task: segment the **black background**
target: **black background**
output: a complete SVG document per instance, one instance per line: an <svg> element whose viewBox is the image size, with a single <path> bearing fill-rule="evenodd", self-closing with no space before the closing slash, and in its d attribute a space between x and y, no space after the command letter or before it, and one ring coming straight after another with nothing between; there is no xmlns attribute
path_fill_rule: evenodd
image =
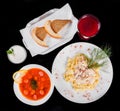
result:
<svg viewBox="0 0 120 111"><path fill-rule="evenodd" d="M120 2L114 0L112 1L103 1L93 0L88 1L84 0L80 0L78 3L78 0L15 0L17 1L9 0L5 0L5 1L0 3L0 24L1 28L0 33L0 85L0 109L6 109L16 111L79 111L94 111L99 109L100 110L119 109L119 103L116 102L119 101L120 97L120 70L119 66L120 60L120 44L119 40L120 36L119 33L120 28L119 23L120 19L119 16ZM39 16L49 10L55 8L61 8L64 4L69 3L75 16L75 17L79 19L83 14L89 13L93 14L98 17L101 23L101 28L99 33L93 38L87 41L84 42L87 42L92 43L98 46L99 46L103 45L107 43L108 44L112 47L112 55L110 58L113 65L113 80L110 88L106 94L103 97L96 101L88 104L79 104L71 102L62 97L57 91L55 88L53 94L51 97L45 104L38 106L30 106L25 104L18 100L14 94L13 89L13 83L12 74L17 70L18 70L25 65L34 63L35 64L39 64L44 66L50 70L51 71L53 60L60 50L69 44L79 41L79 42L83 41L85 41L80 39L76 32L74 37L71 41L49 53L43 56L44 55L38 55L32 58L28 50L27 51L27 58L24 63L18 64L16 65L9 62L7 58L6 50L8 50L12 45L16 44L24 46L22 42L22 37L19 31L20 29L24 28L27 23L31 20Z"/></svg>

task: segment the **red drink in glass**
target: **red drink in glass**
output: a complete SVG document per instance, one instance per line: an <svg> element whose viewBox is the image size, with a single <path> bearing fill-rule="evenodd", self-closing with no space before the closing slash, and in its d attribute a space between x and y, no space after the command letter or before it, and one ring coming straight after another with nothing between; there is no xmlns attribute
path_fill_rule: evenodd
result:
<svg viewBox="0 0 120 111"><path fill-rule="evenodd" d="M90 39L90 38L95 36L98 32L100 28L101 25L99 20L98 19L98 18L91 14L86 14L84 15L79 19L77 27L78 27L78 32L81 38L86 40Z"/></svg>

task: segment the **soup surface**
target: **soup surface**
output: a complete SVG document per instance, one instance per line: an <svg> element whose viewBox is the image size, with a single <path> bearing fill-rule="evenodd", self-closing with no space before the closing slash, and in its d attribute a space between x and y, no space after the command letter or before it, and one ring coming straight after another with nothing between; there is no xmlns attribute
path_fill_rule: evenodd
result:
<svg viewBox="0 0 120 111"><path fill-rule="evenodd" d="M20 84L19 85L20 90L23 95L24 96L29 99L32 100L37 100L41 99L47 95L50 89L51 85L50 79L46 72L41 69L37 68L32 68L28 70L26 74L22 77L22 80Z"/></svg>

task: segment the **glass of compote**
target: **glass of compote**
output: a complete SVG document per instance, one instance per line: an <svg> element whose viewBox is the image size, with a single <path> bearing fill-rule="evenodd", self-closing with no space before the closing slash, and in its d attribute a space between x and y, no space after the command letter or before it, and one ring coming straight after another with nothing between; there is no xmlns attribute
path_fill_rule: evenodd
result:
<svg viewBox="0 0 120 111"><path fill-rule="evenodd" d="M98 32L99 32L101 25L100 21L99 20L95 15L91 14L86 14L84 15L79 18L77 26L78 30L78 34L81 39L88 40L93 37L95 37Z"/></svg>

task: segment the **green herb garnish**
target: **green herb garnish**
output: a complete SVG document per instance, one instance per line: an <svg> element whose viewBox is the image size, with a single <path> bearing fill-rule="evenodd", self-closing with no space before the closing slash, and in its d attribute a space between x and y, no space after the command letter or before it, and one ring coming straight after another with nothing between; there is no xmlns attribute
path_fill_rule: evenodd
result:
<svg viewBox="0 0 120 111"><path fill-rule="evenodd" d="M33 79L31 79L30 84L33 90L34 88L34 90L38 87L37 82L37 81Z"/></svg>
<svg viewBox="0 0 120 111"><path fill-rule="evenodd" d="M97 68L102 66L105 65L107 63L107 60L105 58L107 57L110 57L111 56L111 47L107 45L101 47L101 49L98 48L94 48L93 51L90 54L91 55L91 58L88 59L88 66L89 68ZM101 50L102 49L102 50Z"/></svg>
<svg viewBox="0 0 120 111"><path fill-rule="evenodd" d="M14 50L12 49L10 49L6 51L8 55L9 54L14 54Z"/></svg>

